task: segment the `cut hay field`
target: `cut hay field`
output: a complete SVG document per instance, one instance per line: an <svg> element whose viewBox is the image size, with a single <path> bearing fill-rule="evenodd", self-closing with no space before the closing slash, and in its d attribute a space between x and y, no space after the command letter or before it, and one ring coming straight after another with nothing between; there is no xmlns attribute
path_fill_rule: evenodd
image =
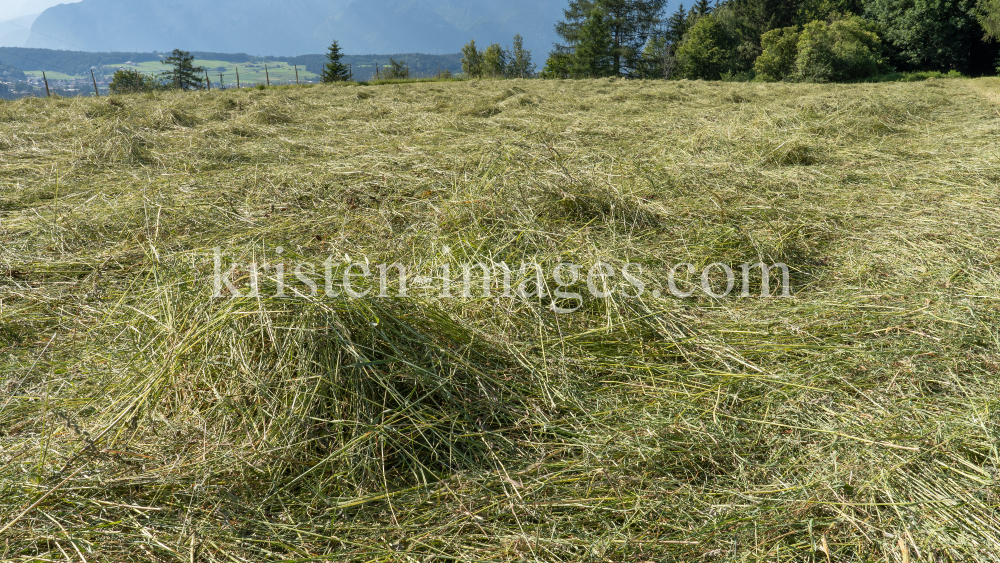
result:
<svg viewBox="0 0 1000 563"><path fill-rule="evenodd" d="M0 102L0 560L5 561L993 561L1000 560L1000 79L935 79L926 82L838 85L617 81L477 81L311 87ZM291 267L309 261L318 277L330 265L400 263L423 275L461 279L461 264L542 264L551 288L560 285L550 268L560 262L640 267L649 285L641 296L632 284L601 298L585 292L574 313L556 314L548 298L411 291L408 297L378 297L378 283L359 279L364 297L312 295ZM789 265L792 297L675 297L667 291L668 270L677 263L732 265L761 260ZM211 298L214 248L219 248L241 297ZM252 262L261 263L258 297L247 296ZM289 279L285 297L276 296L279 275Z"/></svg>

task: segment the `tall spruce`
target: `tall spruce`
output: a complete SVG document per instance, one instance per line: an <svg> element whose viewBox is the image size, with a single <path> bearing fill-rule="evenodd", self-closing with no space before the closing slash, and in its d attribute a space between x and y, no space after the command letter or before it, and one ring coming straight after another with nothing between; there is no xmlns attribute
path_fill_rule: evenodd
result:
<svg viewBox="0 0 1000 563"><path fill-rule="evenodd" d="M612 73L618 75L632 75L641 64L641 52L648 39L661 22L666 0L570 0L568 8L564 10L564 20L556 24L555 29L565 43L556 45L555 52L572 53L581 46L584 39L581 34L596 7L604 13L603 21L608 28L611 41L611 49ZM596 37L590 32L588 41ZM585 51L595 49L584 46Z"/></svg>
<svg viewBox="0 0 1000 563"><path fill-rule="evenodd" d="M611 29L607 15L600 7L594 7L578 32L578 40L572 56L571 74L577 78L594 78L615 75L614 46Z"/></svg>
<svg viewBox="0 0 1000 563"><path fill-rule="evenodd" d="M687 14L683 4L680 4L677 11L667 19L665 24L664 37L668 42L675 45L681 42L688 27L687 22Z"/></svg>
<svg viewBox="0 0 1000 563"><path fill-rule="evenodd" d="M349 80L350 74L348 66L341 62L343 55L339 46L338 41L333 41L329 48L326 56L327 60L322 72L322 82L329 83Z"/></svg>
<svg viewBox="0 0 1000 563"><path fill-rule="evenodd" d="M166 57L161 63L172 67L171 70L166 71L159 76L172 87L183 90L196 90L204 88L203 73L207 70L203 67L195 67L193 63L194 59L190 52L174 49L170 56Z"/></svg>
<svg viewBox="0 0 1000 563"><path fill-rule="evenodd" d="M690 13L695 17L707 15L712 12L713 8L709 1L710 0L697 0L692 6Z"/></svg>

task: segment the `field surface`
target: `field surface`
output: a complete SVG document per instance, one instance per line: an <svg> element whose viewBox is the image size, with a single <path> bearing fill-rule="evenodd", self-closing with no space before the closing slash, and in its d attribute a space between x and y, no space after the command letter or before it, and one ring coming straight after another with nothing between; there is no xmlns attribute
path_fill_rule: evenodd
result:
<svg viewBox="0 0 1000 563"><path fill-rule="evenodd" d="M1000 79L936 80L910 83L819 85L617 81L477 81L237 90L0 102L0 561L1000 561L1000 189ZM420 281L461 277L461 264L542 264L550 290L560 284L550 268L561 261L590 266L601 260L616 268L609 296L592 296L582 278L577 312L557 315L548 297L452 290L450 297L417 288ZM761 260L790 266L792 297L670 295L665 281L673 264L694 264L693 280L711 263L737 265ZM318 279L326 267L400 262L412 270L410 295L380 297L376 280L357 280L366 296L312 294L292 268L306 261ZM214 248L240 296L213 297ZM646 292L622 283L625 264L645 272ZM248 293L256 270L260 293Z"/></svg>

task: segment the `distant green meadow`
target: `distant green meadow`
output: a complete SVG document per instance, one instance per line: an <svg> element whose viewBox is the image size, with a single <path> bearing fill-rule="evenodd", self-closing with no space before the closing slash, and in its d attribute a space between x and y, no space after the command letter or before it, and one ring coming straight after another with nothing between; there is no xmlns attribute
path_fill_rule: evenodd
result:
<svg viewBox="0 0 1000 563"><path fill-rule="evenodd" d="M235 63L224 61L195 59L195 66L205 67L213 84L220 82L219 74L222 73L222 82L235 84L237 79L236 73L238 68L240 82L244 84L265 83L269 74L272 83L294 82L296 78L295 67L285 62L270 62L266 63ZM128 64L124 61L117 64L105 65L95 71L98 76L111 76L120 68L132 69L148 75L158 74L167 70L168 66L156 61ZM67 74L53 71L45 71L45 77L55 80L73 80L91 78L88 76ZM301 65L298 69L299 80L317 80L319 75L307 71ZM42 71L25 71L28 77L42 78Z"/></svg>

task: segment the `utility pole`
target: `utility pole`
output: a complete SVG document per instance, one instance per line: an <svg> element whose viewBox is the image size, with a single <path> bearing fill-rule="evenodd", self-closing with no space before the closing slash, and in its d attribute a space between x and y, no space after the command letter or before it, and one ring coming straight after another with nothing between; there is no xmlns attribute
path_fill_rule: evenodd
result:
<svg viewBox="0 0 1000 563"><path fill-rule="evenodd" d="M43 73L43 82L44 80L47 96L47 97L51 97L49 87L46 76L44 70Z"/></svg>
<svg viewBox="0 0 1000 563"><path fill-rule="evenodd" d="M100 97L100 96L97 85L96 80L93 69L91 69L92 78L93 84L95 91L95 95L96 97Z"/></svg>

